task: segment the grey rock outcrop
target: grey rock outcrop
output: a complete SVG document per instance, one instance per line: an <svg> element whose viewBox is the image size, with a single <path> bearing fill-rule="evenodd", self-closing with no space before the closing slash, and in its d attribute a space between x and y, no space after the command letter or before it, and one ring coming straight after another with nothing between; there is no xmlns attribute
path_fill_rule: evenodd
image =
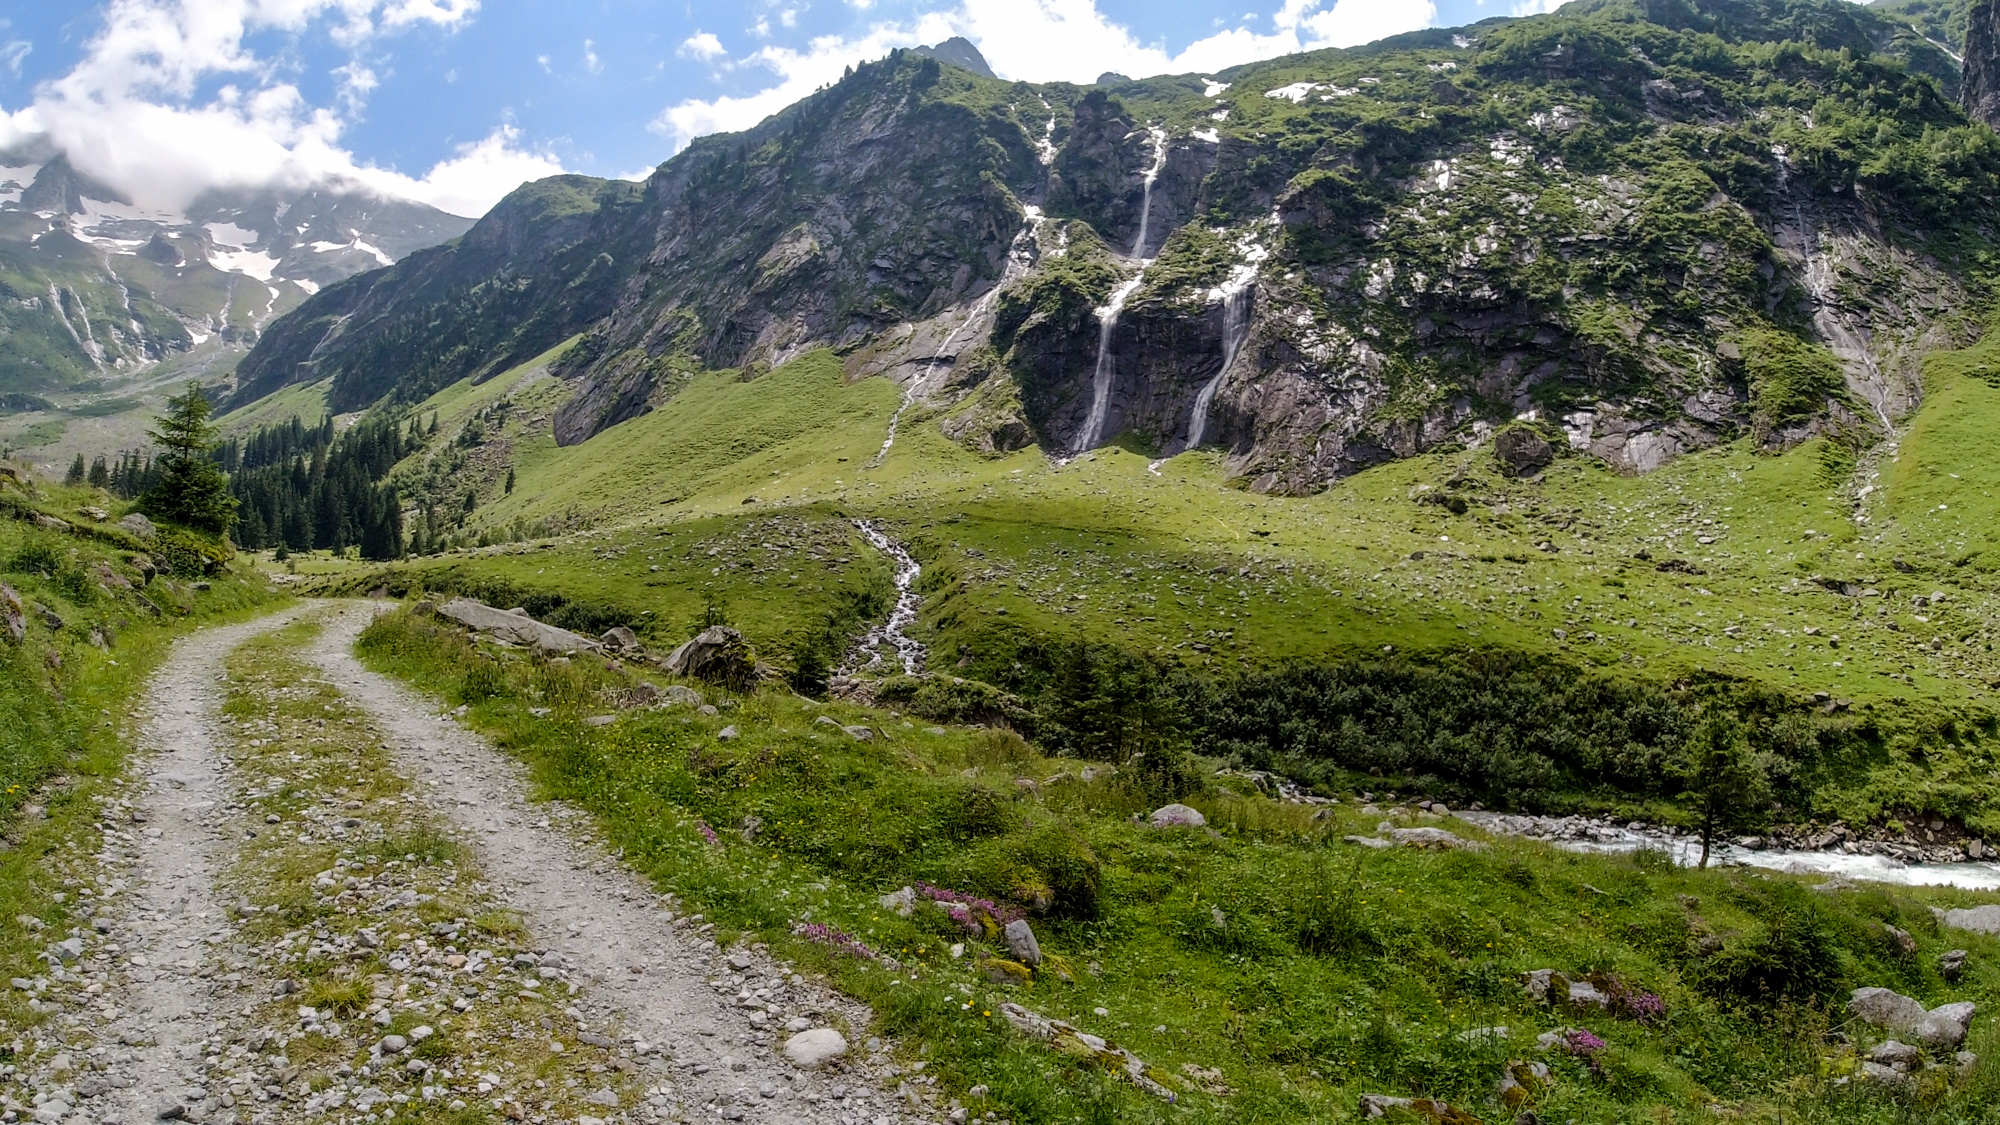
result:
<svg viewBox="0 0 2000 1125"><path fill-rule="evenodd" d="M679 646L667 658L663 666L669 673L726 685L745 686L759 678L754 654L740 633L732 628L718 625L709 627L695 637Z"/></svg>
<svg viewBox="0 0 2000 1125"><path fill-rule="evenodd" d="M1971 1000L1942 1005L1931 1010L1915 1028L1915 1037L1925 1046L1940 1050L1956 1048L1964 1041L1977 1006Z"/></svg>
<svg viewBox="0 0 2000 1125"><path fill-rule="evenodd" d="M1042 952L1030 925L1024 918L1007 923L1003 936L1010 953L1014 959L1031 967L1039 966L1042 960Z"/></svg>
<svg viewBox="0 0 2000 1125"><path fill-rule="evenodd" d="M1939 922L1945 927L1986 935L2000 934L2000 904L1989 904L1967 909L1952 909L1939 912Z"/></svg>
<svg viewBox="0 0 2000 1125"><path fill-rule="evenodd" d="M1864 987L1853 991L1847 1008L1854 1016L1872 1025L1898 1031L1913 1033L1926 1017L1927 1011L1921 1002L1886 988Z"/></svg>
<svg viewBox="0 0 2000 1125"><path fill-rule="evenodd" d="M438 614L499 639L548 652L561 653L600 650L598 643L576 633L537 621L523 612L499 610L472 599L456 598L437 607Z"/></svg>
<svg viewBox="0 0 2000 1125"><path fill-rule="evenodd" d="M1961 102L1969 117L2000 129L2000 4L1992 0L1978 0L1970 9L1965 37L1961 83Z"/></svg>

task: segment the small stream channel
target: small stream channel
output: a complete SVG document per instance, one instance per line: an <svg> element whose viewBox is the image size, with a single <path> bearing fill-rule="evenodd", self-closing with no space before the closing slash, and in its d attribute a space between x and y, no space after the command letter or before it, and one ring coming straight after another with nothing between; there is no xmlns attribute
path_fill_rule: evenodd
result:
<svg viewBox="0 0 2000 1125"><path fill-rule="evenodd" d="M853 522L867 542L894 562L896 598L887 620L868 629L847 660L843 672L847 674L878 669L884 664L885 650L892 653L906 674L917 675L922 671L927 647L907 635L905 630L916 623L920 600L915 588L922 569L906 550L871 521L858 519Z"/></svg>

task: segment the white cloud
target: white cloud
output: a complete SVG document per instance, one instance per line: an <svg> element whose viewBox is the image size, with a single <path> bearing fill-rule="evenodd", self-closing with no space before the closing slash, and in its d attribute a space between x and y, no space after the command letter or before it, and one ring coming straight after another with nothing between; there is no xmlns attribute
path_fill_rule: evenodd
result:
<svg viewBox="0 0 2000 1125"><path fill-rule="evenodd" d="M682 43L678 53L684 57L689 57L705 61L710 61L727 53L719 38L713 33L697 31Z"/></svg>
<svg viewBox="0 0 2000 1125"><path fill-rule="evenodd" d="M449 31L463 25L478 9L478 0L113 0L73 70L36 86L30 104L10 112L0 107L0 149L40 140L66 151L78 167L150 206L180 208L207 189L270 186L302 187L331 180L358 183L464 214L478 215L523 180L561 171L550 155L524 149L518 130L504 125L439 162L421 177L365 164L340 144L342 136L379 80L361 58L383 35L420 25ZM302 34L319 24L351 54L349 65L336 69L336 106L314 106L284 74L284 66L249 47L250 37L264 33ZM219 80L225 83L212 94L197 99L196 92Z"/></svg>
<svg viewBox="0 0 2000 1125"><path fill-rule="evenodd" d="M20 77L25 59L32 50L32 42L25 40L12 40L0 45L0 66L4 66L15 78Z"/></svg>
<svg viewBox="0 0 2000 1125"><path fill-rule="evenodd" d="M1286 0L1269 16L1274 32L1258 34L1246 26L1262 17L1246 12L1243 24L1195 41L1176 54L1140 41L1129 29L1103 15L1093 0L961 0L957 8L921 16L913 23L879 23L858 36L827 36L812 40L803 51L768 45L734 63L737 68L762 67L773 73L777 81L758 93L686 100L664 110L650 127L671 140L677 150L701 134L744 129L839 77L847 66L882 56L891 50L963 35L975 42L997 74L1009 80L1091 82L1104 71L1139 77L1167 73L1205 72L1312 48L1353 46L1428 26L1437 18L1434 0L1330 0ZM718 40L712 56L724 54Z"/></svg>
<svg viewBox="0 0 2000 1125"><path fill-rule="evenodd" d="M595 49L593 39L585 38L584 43L584 59L586 71L594 75L602 72L602 63Z"/></svg>
<svg viewBox="0 0 2000 1125"><path fill-rule="evenodd" d="M1552 13L1564 5L1568 0L1515 0L1510 14L1517 17L1524 17ZM1859 0L1859 2L1866 3L1870 0Z"/></svg>

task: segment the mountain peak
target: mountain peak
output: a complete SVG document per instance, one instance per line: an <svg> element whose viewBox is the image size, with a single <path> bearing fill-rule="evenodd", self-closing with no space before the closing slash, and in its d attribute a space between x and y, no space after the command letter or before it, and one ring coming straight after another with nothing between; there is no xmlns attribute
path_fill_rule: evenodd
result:
<svg viewBox="0 0 2000 1125"><path fill-rule="evenodd" d="M20 199L21 208L28 211L79 214L85 212L84 199L128 204L132 201L121 193L78 171L68 160L66 153L58 153L43 164L32 184L25 190Z"/></svg>
<svg viewBox="0 0 2000 1125"><path fill-rule="evenodd" d="M955 65L985 78L997 78L977 47L969 40L961 36L954 36L934 46L923 46L912 49L910 53Z"/></svg>

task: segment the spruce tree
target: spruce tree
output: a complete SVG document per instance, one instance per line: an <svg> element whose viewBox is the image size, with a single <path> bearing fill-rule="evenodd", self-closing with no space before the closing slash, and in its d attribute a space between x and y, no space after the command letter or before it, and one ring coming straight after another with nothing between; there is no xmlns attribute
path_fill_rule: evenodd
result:
<svg viewBox="0 0 2000 1125"><path fill-rule="evenodd" d="M225 535L235 521L237 500L229 494L228 479L209 455L219 445L216 428L210 423L211 406L197 384L191 382L183 395L169 398L167 413L156 419L156 428L147 434L161 448L159 481L141 497L141 508L153 517L218 536Z"/></svg>
<svg viewBox="0 0 2000 1125"><path fill-rule="evenodd" d="M504 483L504 493L509 496L514 490L516 482L515 470L510 467Z"/></svg>
<svg viewBox="0 0 2000 1125"><path fill-rule="evenodd" d="M90 485L97 488L108 488L111 482L111 474L105 457L101 455L94 459L88 471L87 479Z"/></svg>
<svg viewBox="0 0 2000 1125"><path fill-rule="evenodd" d="M65 479L65 484L73 486L80 485L85 482L87 471L86 462L83 454L79 453L67 472Z"/></svg>

